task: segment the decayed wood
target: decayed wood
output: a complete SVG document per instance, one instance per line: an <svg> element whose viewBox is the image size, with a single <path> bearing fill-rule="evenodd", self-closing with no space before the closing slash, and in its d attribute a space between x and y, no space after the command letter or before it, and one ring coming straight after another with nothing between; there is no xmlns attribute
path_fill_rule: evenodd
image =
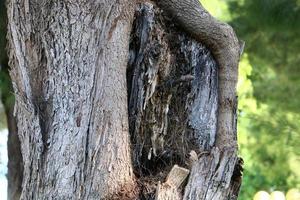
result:
<svg viewBox="0 0 300 200"><path fill-rule="evenodd" d="M167 177L165 182L162 184L159 183L157 187L156 196L155 200L179 200L183 197L181 197L182 192L180 188L186 179L189 174L189 170L178 166L179 165L175 165L170 172Z"/></svg>
<svg viewBox="0 0 300 200"><path fill-rule="evenodd" d="M218 149L220 158L212 155L214 161L220 165L218 170L221 169L218 175L222 174L223 180L216 178L212 181L204 180L201 174L197 179L192 173L189 182L190 187L197 187L198 182L207 183L206 187L202 187L197 190L190 189L186 190L185 199L234 199L238 195L230 193L232 187L239 188L230 184L233 177L235 167L237 163L237 159L236 114L237 103L236 92L236 87L238 76L238 66L240 55L242 51L240 44L232 28L227 24L220 22L214 18L206 11L198 0L163 0L158 2L163 9L167 11L173 16L173 20L179 24L186 31L198 41L204 43L212 52L219 66L218 90L219 96L218 121L216 143L215 145ZM229 163L226 169L221 164ZM239 180L237 185L241 185L241 180ZM221 189L217 186L221 184ZM215 153L210 154L214 155Z"/></svg>
<svg viewBox="0 0 300 200"><path fill-rule="evenodd" d="M190 151L193 150L199 153L204 150L208 150L215 144L215 139L217 120L217 67L211 55L205 47L190 38L171 25L173 23L166 20L161 14L160 10L151 3L145 3L138 6L136 13L136 18L133 29L130 47L130 57L128 71L129 105L129 112L130 132L133 140L134 154L134 161L138 173L145 175L153 174L163 171L164 167L173 166L174 164L185 165Z"/></svg>
<svg viewBox="0 0 300 200"><path fill-rule="evenodd" d="M169 186L177 188L177 189L180 188L180 187L186 179L189 174L189 170L178 166L179 165L174 165L174 166L168 175L166 179L165 184L169 185Z"/></svg>
<svg viewBox="0 0 300 200"><path fill-rule="evenodd" d="M160 176L160 172L165 172L171 165L178 164L192 167L192 172L185 190L184 199L199 199L203 200L218 199L234 199L238 196L241 174L235 176L235 171L238 165L236 131L236 111L237 103L235 93L239 55L239 47L234 32L226 25L216 21L206 21L214 19L204 12L198 3L192 4L188 1L164 1L160 4L164 10L176 11L180 14L168 20L152 3L143 3L138 7L133 32L128 74L130 99L129 100L130 130L134 145L134 161L136 169L140 175L147 176L147 174ZM193 40L174 26L172 22L176 23L183 13L190 10L196 17L192 19L187 30L184 24L182 31L192 32L191 27L201 23L202 29L195 26L196 30L201 29L205 30L211 28L218 32L210 38L210 33L206 33L207 40L200 40L205 36L191 34L197 41ZM180 193L167 186L159 185L160 199L182 199ZM203 41L213 53L219 65L219 69L205 48L197 42ZM212 47L210 42L214 40L221 42L219 46ZM187 158L190 151L195 152L191 163ZM185 13L185 21L191 18L190 14ZM196 16L204 14L204 19L200 20L201 16ZM229 33L223 33L226 29Z"/></svg>
<svg viewBox="0 0 300 200"><path fill-rule="evenodd" d="M235 88L239 48L233 30L226 25L213 20L196 0L160 1L163 10L176 13L174 19L166 19L154 3L143 3L138 5L132 30L133 3L127 0L65 1L37 1L13 0L8 2L9 31L8 35L13 84L16 95L16 110L24 164L24 179L21 199L135 199L137 191L134 170L141 183L146 178L155 180L155 184L166 181L158 186L157 199L199 199L203 200L236 198L240 184L239 166L236 149L236 107ZM183 194L183 182L188 172L175 165L192 168L189 180ZM174 179L174 169L184 172L181 179ZM127 108L126 79L126 66L128 57L127 81L129 98ZM208 49L199 43L201 41L211 50L219 65L219 69ZM129 140L129 131L132 140L133 156L132 161ZM184 29L180 30L172 22L177 21ZM196 40L190 38L184 31L189 32ZM130 30L131 36L129 55L128 51ZM169 177L165 176L174 165ZM187 25L183 24L187 20L191 20Z"/></svg>
<svg viewBox="0 0 300 200"><path fill-rule="evenodd" d="M132 168L129 141L127 109L126 78L126 68L128 56L129 37L131 29L133 10L133 3L126 0L117 0L105 1L101 0L75 1L58 1L38 0L34 1L18 0L7 1L9 53L12 79L16 96L15 114L17 118L19 135L21 142L24 165L23 189L21 199L32 200L53 199L80 199L125 198L132 198L135 194L134 176Z"/></svg>
<svg viewBox="0 0 300 200"><path fill-rule="evenodd" d="M219 21L213 17L204 9L199 0L159 0L159 5L161 5L162 9L169 12L173 17L173 21L179 24L181 27L198 41L206 45L210 50L214 56L219 66L219 76L218 80L219 100L218 123L218 129L216 145L220 148L237 148L235 119L236 119L235 111L236 103L236 86L238 78L238 66L241 50L239 41L231 26L225 23Z"/></svg>

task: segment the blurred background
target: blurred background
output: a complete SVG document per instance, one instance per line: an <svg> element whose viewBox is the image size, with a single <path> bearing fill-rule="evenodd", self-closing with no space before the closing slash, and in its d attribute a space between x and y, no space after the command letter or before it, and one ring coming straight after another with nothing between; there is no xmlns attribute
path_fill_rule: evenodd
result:
<svg viewBox="0 0 300 200"><path fill-rule="evenodd" d="M300 188L300 0L202 0L203 5L216 17L231 24L237 33L238 37L246 42L244 53L240 64L238 89L239 103L239 116L238 131L240 154L245 162L244 178L240 198L242 200L251 200L257 192L263 190L269 193L277 190L286 194L291 188ZM296 200L300 200L299 195Z"/></svg>
<svg viewBox="0 0 300 200"><path fill-rule="evenodd" d="M239 38L245 41L246 45L240 65L238 89L239 103L239 116L238 131L240 154L245 163L244 179L239 200L254 200L283 199L290 190L288 200L300 200L300 197L292 197L293 192L299 195L300 181L300 0L201 0L202 4L216 17L231 24L237 32ZM0 90L2 102L4 106L0 105L0 194L4 195L6 191L7 154L6 149L7 134L4 107L10 107L13 101L10 89L4 50L5 32L3 24L0 28L0 57L1 61L0 82ZM1 25L5 16L4 10L0 8ZM1 0L0 5L5 2ZM267 196L272 193L272 197Z"/></svg>

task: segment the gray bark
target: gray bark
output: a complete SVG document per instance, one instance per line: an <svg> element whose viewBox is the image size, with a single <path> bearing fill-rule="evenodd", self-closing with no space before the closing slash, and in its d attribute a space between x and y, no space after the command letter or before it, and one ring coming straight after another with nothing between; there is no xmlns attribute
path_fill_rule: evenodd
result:
<svg viewBox="0 0 300 200"><path fill-rule="evenodd" d="M157 180L163 183L172 166L176 164L191 169L191 173L186 187L177 188L162 184L155 199L236 199L238 194L241 181L241 170L237 155L236 126L236 111L237 104L235 94L233 104L224 109L220 95L224 95L224 91L219 89L223 83L231 92L233 84L229 84L219 79L225 75L220 75L220 69L207 49L201 44L184 33L173 24L174 18L168 19L152 3L141 3L136 12L136 19L134 24L128 73L129 91L129 111L130 131L134 147L134 163L138 176L146 177L147 193L145 199L154 198L151 194L157 188L149 186L148 179ZM229 132L224 132L217 127L221 125L227 127ZM237 73L237 66L233 66L231 73ZM231 111L225 115L230 118L224 118L224 111ZM218 141L226 138L227 142L219 143ZM189 159L192 154L196 154L195 159ZM230 124L229 128L226 124ZM235 76L231 74L226 75Z"/></svg>
<svg viewBox="0 0 300 200"><path fill-rule="evenodd" d="M239 41L232 28L227 24L220 22L214 18L206 11L198 0L163 0L158 3L175 18L173 19L198 41L203 42L212 52L219 66L219 100L218 125L218 135L216 139L217 144L215 145L221 148L228 148L237 149L236 136L235 116L236 98L236 86L238 78L238 64L241 51Z"/></svg>
<svg viewBox="0 0 300 200"><path fill-rule="evenodd" d="M240 163L237 156L236 125L236 105L235 88L238 61L235 36L231 29L225 39L213 35L218 27L215 23L204 25L210 21L198 15L204 12L200 4L195 4L196 1L166 1L160 5L163 10L179 14L170 19L154 3L142 3L137 6L133 27L134 4L126 0L106 1L102 0L81 2L75 1L35 1L13 0L8 3L10 64L16 99L15 111L24 162L24 178L21 199L194 199L236 199L240 185ZM180 30L173 22L177 21L181 25L192 17L197 17L189 26L183 26L184 30ZM174 179L174 165L181 165L182 178ZM212 56L206 47L199 43L203 37L202 27L209 31L211 26L212 33L207 32L203 41L212 52ZM223 43L226 38L234 53L223 56L228 47ZM191 9L186 19L180 17ZM215 47L208 42L216 39ZM127 63L127 85L126 89L126 67ZM194 39L187 35L185 31L189 32ZM193 33L193 25L198 33ZM189 180L185 180L190 170Z"/></svg>
<svg viewBox="0 0 300 200"><path fill-rule="evenodd" d="M162 16L152 4L142 4L139 8L136 14L137 18L135 22L133 31L134 35L132 39L130 63L128 71L131 76L128 77L130 90L129 110L130 128L133 138L135 146L134 154L135 162L143 172L142 165L146 165L146 170L157 163L161 158L166 162L171 162L177 159L180 164L184 164L185 160L192 149L199 153L210 149L215 144L217 120L217 106L218 95L217 79L218 71L217 66L210 53L205 47L181 32L170 25L171 21L161 21Z"/></svg>
<svg viewBox="0 0 300 200"><path fill-rule="evenodd" d="M21 199L99 199L125 195L129 197L134 196L134 184L129 143L127 112L126 81L126 70L129 38L132 18L132 6L127 0L115 1L35 1L13 0L8 2L8 32L11 72L16 98L15 113L17 117L18 131L21 143L24 165L23 189Z"/></svg>
<svg viewBox="0 0 300 200"><path fill-rule="evenodd" d="M8 133L7 150L8 154L7 175L7 181L8 185L7 190L7 196L9 200L19 200L20 198L22 187L21 189L22 183L23 167L21 151L20 147L20 143L17 132L17 126L15 118L13 115L14 99L12 86L11 81L9 75L9 71L7 53L5 48L6 44L6 35L7 19L5 5L5 1L0 1L0 98L4 106L5 114L7 123Z"/></svg>

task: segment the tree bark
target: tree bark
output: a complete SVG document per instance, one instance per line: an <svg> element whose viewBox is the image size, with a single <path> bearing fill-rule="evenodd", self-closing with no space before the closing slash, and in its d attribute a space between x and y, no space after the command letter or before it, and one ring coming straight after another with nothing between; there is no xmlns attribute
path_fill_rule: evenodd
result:
<svg viewBox="0 0 300 200"><path fill-rule="evenodd" d="M228 71L228 66L220 67L222 57L215 56L216 49L225 48L224 43L212 50L213 56L206 47L198 42L202 39L192 34L189 27L184 27L192 35L193 39L173 23L176 17L172 19L152 2L139 3L134 13L134 4L126 0L105 1L101 0L80 2L76 1L35 1L13 0L8 3L8 31L11 71L16 98L15 113L17 117L18 129L24 163L24 175L21 199L188 199L236 199L240 185L240 163L237 156L236 125L236 117L235 78L227 83L228 77L222 75L238 76L234 66ZM164 11L168 11L167 6L173 9L174 1L164 1L171 4L159 4ZM127 89L126 86L126 65L127 67ZM182 174L178 178L173 174Z"/></svg>
<svg viewBox="0 0 300 200"><path fill-rule="evenodd" d="M9 75L9 70L7 53L5 47L6 46L7 18L5 6L5 1L0 1L0 56L0 98L4 106L5 113L6 117L8 131L7 150L8 154L7 175L7 184L8 182L7 194L8 200L19 200L20 198L22 187L21 189L22 183L23 167L20 143L18 136L17 130L17 126L15 118L13 115L14 101L13 90L11 82Z"/></svg>
<svg viewBox="0 0 300 200"><path fill-rule="evenodd" d="M120 197L124 195L130 199L134 195L134 178L131 161L129 142L126 88L126 70L129 38L132 22L133 4L126 0L116 1L35 1L13 0L8 2L8 31L11 72L16 98L15 112L16 114L24 164L23 189L21 199L99 199Z"/></svg>
<svg viewBox="0 0 300 200"><path fill-rule="evenodd" d="M7 149L8 153L8 165L7 180L8 184L7 193L8 200L19 200L21 194L22 188L23 166L20 144L20 142L17 133L17 125L15 119L13 115L13 107L11 107L7 109L6 110L7 121L8 133Z"/></svg>
<svg viewBox="0 0 300 200"><path fill-rule="evenodd" d="M232 81L229 83L220 81L220 77L226 77L220 69L207 49L175 26L173 18L167 19L156 6L150 3L143 3L138 7L132 35L131 49L128 73L129 91L129 117L130 131L134 147L134 163L138 175L150 179L157 179L163 182L174 163L192 170L186 187L177 188L182 190L178 193L185 195L176 199L236 199L241 182L240 162L237 156L236 123L236 112L237 102L235 94L230 92L235 90L234 79L225 79ZM235 99L230 106L226 103L225 108L220 109L224 102L220 96L228 95L228 91L220 91L220 85L224 84L230 91L229 97ZM172 195L176 194L174 187L166 187L171 190L162 189L158 199L175 199ZM236 77L237 66L231 66L235 68L228 75ZM191 164L188 158L193 151L196 155ZM225 133L219 126L224 126L228 129ZM150 193L145 198L150 198Z"/></svg>

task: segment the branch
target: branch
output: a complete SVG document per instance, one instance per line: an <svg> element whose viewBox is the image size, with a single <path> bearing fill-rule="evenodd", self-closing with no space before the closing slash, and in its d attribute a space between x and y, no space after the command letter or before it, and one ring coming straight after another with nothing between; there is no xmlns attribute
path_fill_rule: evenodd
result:
<svg viewBox="0 0 300 200"><path fill-rule="evenodd" d="M163 10L168 12L173 17L173 21L183 28L187 32L198 41L206 45L211 51L219 66L219 104L218 127L216 142L216 146L220 148L229 147L236 148L237 144L236 143L235 116L235 107L237 102L236 97L236 86L238 78L238 66L241 50L242 52L239 41L232 27L225 23L220 22L213 17L206 11L198 0L158 0L158 4Z"/></svg>

